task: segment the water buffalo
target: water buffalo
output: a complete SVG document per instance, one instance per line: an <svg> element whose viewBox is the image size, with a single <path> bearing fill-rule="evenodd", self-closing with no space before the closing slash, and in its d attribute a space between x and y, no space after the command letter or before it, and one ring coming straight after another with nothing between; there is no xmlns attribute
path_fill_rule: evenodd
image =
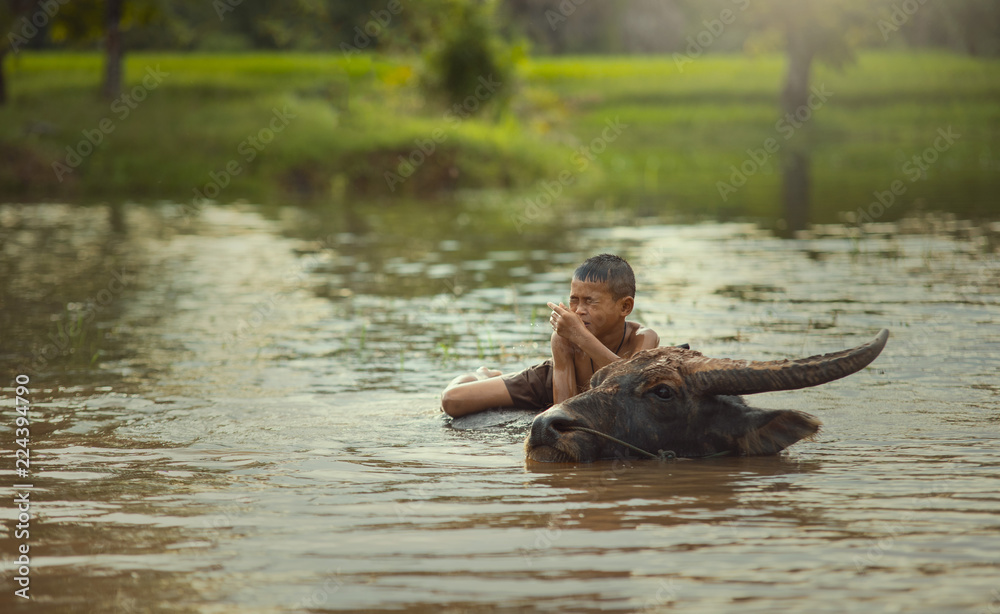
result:
<svg viewBox="0 0 1000 614"><path fill-rule="evenodd" d="M795 389L820 385L850 375L872 362L883 349L889 334L883 328L873 341L852 349L797 360L753 361L709 358L696 351L677 347L661 347L636 353L631 358L613 363L597 371L591 380L591 389L543 412L535 418L525 444L527 459L545 462L587 462L608 458L666 455L668 451L680 457L702 457L725 454L746 455L772 455L819 431L820 422L809 414L791 410L765 410L749 407L739 395Z"/></svg>

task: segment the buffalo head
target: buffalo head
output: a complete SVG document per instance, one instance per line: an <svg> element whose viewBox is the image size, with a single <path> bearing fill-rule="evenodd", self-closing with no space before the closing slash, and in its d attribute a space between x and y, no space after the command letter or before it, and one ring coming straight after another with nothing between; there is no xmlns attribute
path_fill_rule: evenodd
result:
<svg viewBox="0 0 1000 614"><path fill-rule="evenodd" d="M789 410L766 410L749 407L739 395L804 388L819 385L850 375L872 362L881 353L889 334L884 328L873 341L849 350L802 359L760 362L709 358L696 351L675 347L662 347L638 352L631 358L613 363L596 372L591 381L591 389L543 412L535 418L525 444L528 460L556 462L585 462L622 456L638 456L626 447L584 429L604 433L651 453L669 450L682 457L701 457L715 454L760 455L774 454L818 431L821 423L810 414Z"/></svg>

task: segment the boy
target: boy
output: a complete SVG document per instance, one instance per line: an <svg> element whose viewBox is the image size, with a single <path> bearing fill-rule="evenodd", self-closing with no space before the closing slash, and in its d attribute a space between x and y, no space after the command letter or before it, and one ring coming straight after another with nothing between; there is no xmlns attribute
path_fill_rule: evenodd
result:
<svg viewBox="0 0 1000 614"><path fill-rule="evenodd" d="M511 407L542 410L587 390L592 375L600 368L642 350L657 347L660 337L652 330L625 319L634 308L635 282L633 270L623 258L609 254L602 254L586 260L575 272L571 281L570 305L547 303L552 310L549 321L553 331L551 338L552 359L512 375L503 375L498 371L482 367L475 372L455 378L442 393L442 409L451 416L456 417L492 408Z"/></svg>

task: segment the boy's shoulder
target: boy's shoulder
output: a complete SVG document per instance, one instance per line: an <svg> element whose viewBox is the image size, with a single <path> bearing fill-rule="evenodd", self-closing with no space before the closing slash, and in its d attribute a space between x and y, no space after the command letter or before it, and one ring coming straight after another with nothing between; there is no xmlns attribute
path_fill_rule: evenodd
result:
<svg viewBox="0 0 1000 614"><path fill-rule="evenodd" d="M640 322L628 320L628 324L633 330L635 334L650 334L648 333L656 334L654 330L650 327Z"/></svg>
<svg viewBox="0 0 1000 614"><path fill-rule="evenodd" d="M654 348L659 345L659 335L652 329L638 322L629 322L633 328L633 336L636 341L635 346L635 351Z"/></svg>

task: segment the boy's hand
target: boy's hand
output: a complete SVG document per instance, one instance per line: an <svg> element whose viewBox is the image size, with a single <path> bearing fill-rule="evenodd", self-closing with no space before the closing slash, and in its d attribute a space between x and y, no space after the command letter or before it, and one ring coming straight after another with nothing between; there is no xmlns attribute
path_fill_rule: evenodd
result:
<svg viewBox="0 0 1000 614"><path fill-rule="evenodd" d="M587 329L583 322L577 314L571 311L563 303L555 304L549 301L547 304L553 311L550 317L550 324L555 332L560 336L572 342L576 343L580 336L588 333Z"/></svg>

